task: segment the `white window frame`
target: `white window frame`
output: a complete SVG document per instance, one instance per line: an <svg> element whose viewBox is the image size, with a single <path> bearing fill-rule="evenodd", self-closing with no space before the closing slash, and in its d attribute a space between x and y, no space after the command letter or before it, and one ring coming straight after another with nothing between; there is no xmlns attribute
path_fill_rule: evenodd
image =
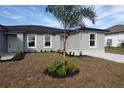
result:
<svg viewBox="0 0 124 93"><path fill-rule="evenodd" d="M36 48L37 44L36 42L37 40L37 36L34 34L27 34L27 48ZM29 38L28 40L29 35L34 35L35 37L35 46L33 47L29 46Z"/></svg>
<svg viewBox="0 0 124 93"><path fill-rule="evenodd" d="M87 38L89 38L88 43L89 41L89 48L97 48L97 33L89 33L89 37ZM95 40L94 38L95 44L94 46L90 46L90 40L91 42L90 37L91 34L94 34L95 36Z"/></svg>
<svg viewBox="0 0 124 93"><path fill-rule="evenodd" d="M46 34L47 35L43 35L43 47L46 48L52 48L52 35ZM48 35L50 36L50 46L45 46L45 36Z"/></svg>

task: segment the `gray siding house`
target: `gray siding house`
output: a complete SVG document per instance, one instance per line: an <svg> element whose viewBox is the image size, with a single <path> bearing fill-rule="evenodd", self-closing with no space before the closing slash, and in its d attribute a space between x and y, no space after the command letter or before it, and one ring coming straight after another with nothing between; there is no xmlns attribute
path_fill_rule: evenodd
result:
<svg viewBox="0 0 124 93"><path fill-rule="evenodd" d="M41 50L44 51L48 51L52 50L55 51L59 50L63 50L63 40L64 42L63 34L64 30L62 29L53 28L49 27L32 25L11 26L6 26L0 25L0 54L4 53L21 52L35 51L40 52ZM85 28L80 28L77 30L68 30L68 36L66 46L66 50L69 54L69 52L73 52L76 54L74 55L79 55L80 53L85 54L95 52L104 52L104 34L107 30L98 29L83 27Z"/></svg>

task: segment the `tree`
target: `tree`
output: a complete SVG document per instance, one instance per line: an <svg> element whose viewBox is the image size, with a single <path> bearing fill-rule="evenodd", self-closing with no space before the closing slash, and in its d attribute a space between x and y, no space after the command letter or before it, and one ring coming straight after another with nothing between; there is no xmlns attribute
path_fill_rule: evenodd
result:
<svg viewBox="0 0 124 93"><path fill-rule="evenodd" d="M68 29L77 28L78 30L78 27L84 27L85 25L83 19L86 18L90 20L90 22L91 20L93 24L95 23L95 19L96 15L95 16L94 8L92 7L77 5L48 5L46 8L46 12L49 12L55 16L57 20L61 23L64 29L64 44L63 48L64 46L63 53L63 58L65 62L66 45L67 35L67 31Z"/></svg>

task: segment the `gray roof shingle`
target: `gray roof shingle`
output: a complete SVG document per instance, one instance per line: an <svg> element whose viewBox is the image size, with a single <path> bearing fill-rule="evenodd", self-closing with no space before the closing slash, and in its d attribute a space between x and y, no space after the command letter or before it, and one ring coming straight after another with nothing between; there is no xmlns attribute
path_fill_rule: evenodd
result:
<svg viewBox="0 0 124 93"><path fill-rule="evenodd" d="M48 34L63 34L64 30L64 29L55 28L43 26L35 25L25 25L11 26L6 26L0 25L2 26L2 30L4 26L4 30L9 31L7 32L12 32L17 33L15 32L26 33L33 33ZM83 28L79 28L78 30L80 31L74 30L67 30L68 33L76 33L83 30L89 30L96 31L105 32L108 30L98 29L85 27Z"/></svg>
<svg viewBox="0 0 124 93"><path fill-rule="evenodd" d="M119 33L124 32L124 25L117 25L110 27L105 30L109 30L110 32L105 33L108 34Z"/></svg>

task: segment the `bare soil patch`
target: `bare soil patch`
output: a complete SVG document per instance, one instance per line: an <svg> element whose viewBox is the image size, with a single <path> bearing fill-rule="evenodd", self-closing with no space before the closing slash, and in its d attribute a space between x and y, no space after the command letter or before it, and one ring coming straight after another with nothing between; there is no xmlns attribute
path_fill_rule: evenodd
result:
<svg viewBox="0 0 124 93"><path fill-rule="evenodd" d="M62 59L62 55L57 53L28 53L30 54L26 54L24 59L20 61L10 62L1 62L0 65L0 87L30 87L39 87L43 88L59 87L77 87L75 88L82 87L124 87L124 64L105 60L97 58L87 56L79 57L67 57L67 60L74 62L75 62L79 65L80 73L72 77L63 78L61 79L57 78L53 78L48 75L46 75L45 76L44 71L49 63L53 62L53 61Z"/></svg>

